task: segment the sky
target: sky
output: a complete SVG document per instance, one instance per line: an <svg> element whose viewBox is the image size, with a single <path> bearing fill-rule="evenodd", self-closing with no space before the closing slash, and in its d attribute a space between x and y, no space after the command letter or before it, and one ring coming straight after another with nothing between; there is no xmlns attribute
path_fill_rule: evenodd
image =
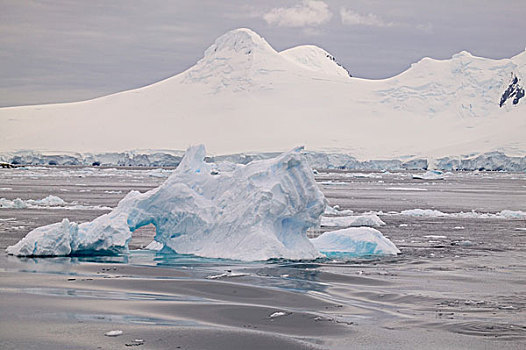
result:
<svg viewBox="0 0 526 350"><path fill-rule="evenodd" d="M314 44L327 50L356 77L379 79L395 76L425 56L444 60L463 50L479 56L497 59L512 57L526 48L526 0L520 0L379 0L325 0L251 0L192 1L166 0L0 0L0 107L20 105L83 100L147 85L181 72L195 64L217 37L234 28L248 27L260 34L278 51L302 44Z"/></svg>

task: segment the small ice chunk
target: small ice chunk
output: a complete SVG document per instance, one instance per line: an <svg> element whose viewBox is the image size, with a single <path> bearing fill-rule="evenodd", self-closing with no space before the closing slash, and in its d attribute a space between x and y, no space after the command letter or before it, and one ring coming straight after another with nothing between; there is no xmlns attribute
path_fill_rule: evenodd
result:
<svg viewBox="0 0 526 350"><path fill-rule="evenodd" d="M315 247L329 258L338 257L354 257L378 255L395 255L401 252L389 239L383 236L381 232L375 229L367 227L361 227L359 228L348 228L324 233L318 237L311 240Z"/></svg>
<svg viewBox="0 0 526 350"><path fill-rule="evenodd" d="M404 210L400 212L400 214L405 216L424 217L441 217L446 216L446 214L440 211L431 209L410 209L408 210Z"/></svg>
<svg viewBox="0 0 526 350"><path fill-rule="evenodd" d="M16 221L17 219L13 217L9 217L11 218L0 218L0 221Z"/></svg>
<svg viewBox="0 0 526 350"><path fill-rule="evenodd" d="M372 215L352 216L328 217L321 217L321 226L330 227L360 227L364 226L371 227L380 227L386 224L375 214L370 214Z"/></svg>
<svg viewBox="0 0 526 350"><path fill-rule="evenodd" d="M520 219L525 220L526 218L526 212L522 211L504 210L503 210L496 214L508 219Z"/></svg>
<svg viewBox="0 0 526 350"><path fill-rule="evenodd" d="M336 216L351 215L353 214L353 211L348 209L342 211L338 205L336 205L332 207L328 205L327 205L325 210L324 215L332 215Z"/></svg>
<svg viewBox="0 0 526 350"><path fill-rule="evenodd" d="M243 273L236 273L229 271L226 272L221 274L215 275L211 275L206 277L206 279L219 279L223 278L236 277L246 276L249 274Z"/></svg>
<svg viewBox="0 0 526 350"><path fill-rule="evenodd" d="M119 336L123 334L123 331L121 330L111 330L113 331L109 331L105 333L104 334L104 335L110 337L114 337Z"/></svg>
<svg viewBox="0 0 526 350"><path fill-rule="evenodd" d="M78 224L71 222L66 218L61 222L37 228L21 240L17 245L8 247L6 250L9 254L15 254L25 256L45 256L68 255L71 253L71 242L78 232Z"/></svg>
<svg viewBox="0 0 526 350"><path fill-rule="evenodd" d="M413 177L413 179L426 180L444 180L443 172L436 170L430 170L421 175L419 174L415 174L411 177Z"/></svg>
<svg viewBox="0 0 526 350"><path fill-rule="evenodd" d="M468 247L468 246L472 246L473 244L474 243L468 240L462 240L460 241L452 242L456 245Z"/></svg>
<svg viewBox="0 0 526 350"><path fill-rule="evenodd" d="M19 198L13 199L15 200L11 200L4 198L0 198L0 208L15 209L23 209L27 208L27 203Z"/></svg>
<svg viewBox="0 0 526 350"><path fill-rule="evenodd" d="M275 312L270 315L269 314L269 318L273 319L279 317L285 316L289 313L281 311L280 311L276 312Z"/></svg>
<svg viewBox="0 0 526 350"><path fill-rule="evenodd" d="M447 239L447 236L441 235L426 235L422 237L425 237L423 238L436 239Z"/></svg>

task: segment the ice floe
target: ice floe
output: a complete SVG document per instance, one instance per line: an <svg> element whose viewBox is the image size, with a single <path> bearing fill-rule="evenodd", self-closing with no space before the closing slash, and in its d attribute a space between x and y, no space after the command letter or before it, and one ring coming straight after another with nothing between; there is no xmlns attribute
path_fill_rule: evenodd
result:
<svg viewBox="0 0 526 350"><path fill-rule="evenodd" d="M354 227L325 233L318 237L310 240L317 249L329 258L338 258L383 255L395 255L401 252L394 244L379 231L373 228L365 227Z"/></svg>
<svg viewBox="0 0 526 350"><path fill-rule="evenodd" d="M61 197L50 195L44 198L35 200L33 199L23 200L19 198L11 200L4 198L0 198L0 208L5 209L54 209L77 210L111 210L112 208L105 206L93 205L83 205L75 203L71 203L64 201Z"/></svg>
<svg viewBox="0 0 526 350"><path fill-rule="evenodd" d="M406 187L387 187L386 190L391 191L428 191L428 190L424 188Z"/></svg>
<svg viewBox="0 0 526 350"><path fill-rule="evenodd" d="M332 215L337 216L352 215L353 213L353 211L349 209L342 210L339 205L336 205L332 207L328 205L327 204L325 211L324 210L324 215Z"/></svg>
<svg viewBox="0 0 526 350"><path fill-rule="evenodd" d="M475 211L467 212L445 213L438 210L432 209L411 209L407 210L404 210L399 213L400 215L418 217L443 217L466 218L470 218L477 219L475 218L486 219L526 219L526 212L522 211L505 210L495 213L480 213Z"/></svg>
<svg viewBox="0 0 526 350"><path fill-rule="evenodd" d="M444 177L443 172L436 170L431 170L429 171L428 171L423 174L415 174L411 177L414 179L427 180L444 180Z"/></svg>
<svg viewBox="0 0 526 350"><path fill-rule="evenodd" d="M359 227L363 226L372 227L380 227L386 224L375 214L370 215L352 216L343 216L327 217L325 216L321 218L321 226L330 227Z"/></svg>

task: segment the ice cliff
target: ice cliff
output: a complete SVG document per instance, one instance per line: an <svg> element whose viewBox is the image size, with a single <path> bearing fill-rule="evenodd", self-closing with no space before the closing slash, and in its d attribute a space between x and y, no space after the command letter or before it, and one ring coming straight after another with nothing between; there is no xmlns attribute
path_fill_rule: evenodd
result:
<svg viewBox="0 0 526 350"><path fill-rule="evenodd" d="M361 161L351 155L342 153L329 153L303 150L302 153L311 167L317 169L375 170L426 170L430 168L444 170L470 171L475 170L500 171L526 171L526 156L509 156L501 152L492 152L460 156L441 157L436 159L430 158L409 157L404 159L365 160ZM51 154L29 151L24 151L0 153L0 161L16 165L61 165L114 166L175 167L181 162L183 151L165 151L143 150L122 152L93 154L89 153L84 154L78 153L63 154L59 153ZM253 152L214 156L207 156L206 162L229 162L239 164L247 164L252 161L272 158L278 156L278 152Z"/></svg>

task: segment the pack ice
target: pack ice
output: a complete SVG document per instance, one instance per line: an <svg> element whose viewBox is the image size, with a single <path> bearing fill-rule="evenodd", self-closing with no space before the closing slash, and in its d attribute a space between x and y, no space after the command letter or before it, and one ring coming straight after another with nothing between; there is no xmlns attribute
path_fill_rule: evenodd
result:
<svg viewBox="0 0 526 350"><path fill-rule="evenodd" d="M228 163L206 163L204 145L189 147L179 166L167 180L159 187L144 193L132 191L109 213L101 216L90 222L78 224L65 219L61 222L35 229L15 245L7 248L9 254L21 256L44 256L110 254L126 252L133 231L145 225L153 224L156 229L155 241L166 251L208 257L244 260L265 260L271 258L300 259L311 259L323 256L305 234L308 228L320 226L320 217L326 207L326 200L315 182L312 171L299 148L270 159L254 161L246 165ZM338 251L350 250L348 247L336 247ZM355 242L341 241L346 244Z"/></svg>

